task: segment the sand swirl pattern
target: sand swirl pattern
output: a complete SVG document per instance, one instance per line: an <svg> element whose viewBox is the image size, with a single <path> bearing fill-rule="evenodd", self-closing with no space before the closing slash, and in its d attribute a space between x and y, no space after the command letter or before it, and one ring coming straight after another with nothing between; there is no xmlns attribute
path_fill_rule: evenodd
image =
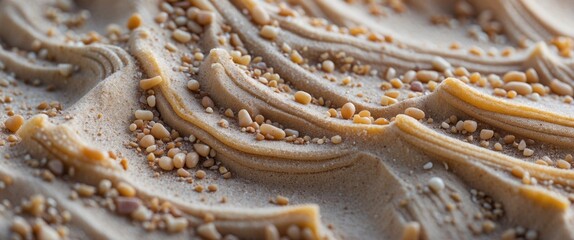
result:
<svg viewBox="0 0 574 240"><path fill-rule="evenodd" d="M34 1L34 5L14 0L0 1L1 103L4 107L0 165L0 196L7 221L0 221L0 238L77 239L165 238L240 239L569 239L574 235L570 227L572 206L574 118L572 105L574 93L573 30L556 19L571 18L565 10L572 4L562 1L324 1L195 0L191 1Z"/></svg>

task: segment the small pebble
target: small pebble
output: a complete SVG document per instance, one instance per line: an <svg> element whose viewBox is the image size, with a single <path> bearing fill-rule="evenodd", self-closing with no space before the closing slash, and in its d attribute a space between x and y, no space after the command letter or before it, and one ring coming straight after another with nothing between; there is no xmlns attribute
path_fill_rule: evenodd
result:
<svg viewBox="0 0 574 240"><path fill-rule="evenodd" d="M245 109L241 109L238 113L238 120L240 127L247 127L252 125L253 121L249 113Z"/></svg>
<svg viewBox="0 0 574 240"><path fill-rule="evenodd" d="M480 133L480 139L484 140L488 140L492 138L494 136L494 132L493 130L483 129L482 129Z"/></svg>
<svg viewBox="0 0 574 240"><path fill-rule="evenodd" d="M294 97L295 101L304 105L306 105L310 103L312 99L311 95L306 92L302 91L297 91L294 95Z"/></svg>
<svg viewBox="0 0 574 240"><path fill-rule="evenodd" d="M550 88L554 94L561 95L561 96L565 95L572 96L574 93L573 87L557 79L553 79L550 83Z"/></svg>
<svg viewBox="0 0 574 240"><path fill-rule="evenodd" d="M340 144L342 141L342 137L340 135L336 135L332 137L331 138L331 142L334 144Z"/></svg>
<svg viewBox="0 0 574 240"><path fill-rule="evenodd" d="M209 223L201 225L197 228L197 234L202 237L206 239L214 240L217 239L221 239L222 236L221 235L217 230L214 224L212 223Z"/></svg>
<svg viewBox="0 0 574 240"><path fill-rule="evenodd" d="M289 203L289 199L283 196L279 195L277 197L276 195L275 202L276 204L282 206L288 205Z"/></svg>
<svg viewBox="0 0 574 240"><path fill-rule="evenodd" d="M274 40L277 36L279 32L279 28L273 26L267 25L266 25L262 27L260 31L260 35L265 38L270 40Z"/></svg>
<svg viewBox="0 0 574 240"><path fill-rule="evenodd" d="M116 197L115 200L116 205L116 209L119 214L130 214L132 213L139 208L141 204L141 200L137 198L133 197Z"/></svg>
<svg viewBox="0 0 574 240"><path fill-rule="evenodd" d="M169 138L170 136L170 132L160 123L155 123L152 127L150 131L151 135L156 138L159 139Z"/></svg>
<svg viewBox="0 0 574 240"><path fill-rule="evenodd" d="M14 115L10 117L4 122L5 127L10 131L14 133L24 124L24 117L20 115Z"/></svg>
<svg viewBox="0 0 574 240"><path fill-rule="evenodd" d="M198 91L200 87L200 85L198 81L192 79L187 82L187 88L192 91Z"/></svg>
<svg viewBox="0 0 574 240"><path fill-rule="evenodd" d="M424 111L414 107L410 107L405 110L405 114L410 116L418 120L424 119L425 115Z"/></svg>
<svg viewBox="0 0 574 240"><path fill-rule="evenodd" d="M167 156L163 156L158 160L158 164L161 169L165 171L170 171L174 169L173 159Z"/></svg>
<svg viewBox="0 0 574 240"><path fill-rule="evenodd" d="M267 138L270 137L274 140L279 140L284 139L286 135L285 131L279 128L269 124L262 124L260 127L260 131L262 135L263 135Z"/></svg>
<svg viewBox="0 0 574 240"><path fill-rule="evenodd" d="M476 131L477 129L477 122L472 120L465 120L463 123L463 129L470 133L472 133Z"/></svg>
<svg viewBox="0 0 574 240"><path fill-rule="evenodd" d="M344 119L348 119L352 118L355 113L356 109L354 104L349 102L343 105L341 109L341 115Z"/></svg>
<svg viewBox="0 0 574 240"><path fill-rule="evenodd" d="M136 194L136 190L130 185L124 182L120 182L117 186L116 188L118 192L121 196L130 197L134 197Z"/></svg>
<svg viewBox="0 0 574 240"><path fill-rule="evenodd" d="M142 19L141 15L137 13L133 13L128 20L126 25L129 30L133 30L141 26L142 22L143 22Z"/></svg>
<svg viewBox="0 0 574 240"><path fill-rule="evenodd" d="M187 32L180 29L176 29L176 30L172 32L172 37L177 41L181 43L186 43L190 41L192 37L190 33Z"/></svg>
<svg viewBox="0 0 574 240"><path fill-rule="evenodd" d="M428 184L430 189L437 193L441 191L445 188L445 185L443 181L440 177L433 177L429 180Z"/></svg>
<svg viewBox="0 0 574 240"><path fill-rule="evenodd" d="M150 121L153 120L153 113L151 111L147 110L136 110L135 113L135 118L137 119Z"/></svg>
<svg viewBox="0 0 574 240"><path fill-rule="evenodd" d="M211 148L207 145L199 143L193 145L194 149L199 155L203 157L207 157L209 154L211 150Z"/></svg>

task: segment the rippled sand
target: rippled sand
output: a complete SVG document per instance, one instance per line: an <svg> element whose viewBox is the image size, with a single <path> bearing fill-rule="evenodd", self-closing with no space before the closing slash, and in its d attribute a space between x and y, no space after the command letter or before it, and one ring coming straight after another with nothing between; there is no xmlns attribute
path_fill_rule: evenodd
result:
<svg viewBox="0 0 574 240"><path fill-rule="evenodd" d="M1 0L0 5L0 104L3 109L0 145L0 239L199 239L574 239L572 226L574 120L573 89L574 14L571 1L496 0L477 1L353 1L319 0L312 1L204 0L174 1Z"/></svg>

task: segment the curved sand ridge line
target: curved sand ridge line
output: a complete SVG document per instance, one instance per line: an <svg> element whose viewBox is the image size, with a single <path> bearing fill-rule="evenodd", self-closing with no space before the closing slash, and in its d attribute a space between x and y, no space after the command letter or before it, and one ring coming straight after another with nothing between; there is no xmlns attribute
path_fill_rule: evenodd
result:
<svg viewBox="0 0 574 240"><path fill-rule="evenodd" d="M362 215L366 227L384 227L375 231L389 237L408 236L411 230L416 232L416 237L443 238L474 235L471 229L459 225L440 231L440 226L425 205L441 206L444 192L412 196L421 189L420 182L427 178L407 171L423 161L446 162L452 169L441 170L448 191L465 191L467 187L483 189L504 205L506 220L496 223L508 227L520 224L532 227L533 218L547 220L552 226L537 226L540 235L546 238L567 238L574 235L568 227L571 206L568 193L533 184L523 184L524 179L514 177L517 167L522 175L571 187L574 174L568 170L539 165L471 144L435 131L431 125L401 114L408 107L417 107L436 119L445 119L454 111L502 130L561 148L571 148L574 135L574 117L487 95L456 78L444 78L432 92L388 106L366 101L361 97L349 95L344 87L326 82L320 74L292 62L277 47L284 42L295 48L309 45L302 55L313 59L328 49L346 50L349 55L380 70L389 65L402 69L432 68L433 57L440 56L476 71L501 74L518 68L533 67L541 76L540 82L547 85L555 78L570 83L572 74L571 61L554 57L543 42L508 60L492 61L436 51L426 51L415 46L397 47L391 44L385 47L356 38L318 31L300 21L290 21L274 13L275 7L265 7L278 22L280 40L272 43L260 37L258 27L241 12L241 6L266 3L250 1L230 3L223 1L193 1L197 8L217 12L215 21L206 26L199 45L206 56L198 67L197 79L203 94L210 96L216 107L237 112L244 108L252 115L260 114L282 126L292 128L303 134L320 137L342 136L344 140L341 144L309 144L297 145L283 141L257 141L250 135L239 131L235 120L231 120L230 128L223 129L215 123L221 118L220 112L208 113L186 87L187 77L171 68L178 65L178 59L165 54L165 45L170 41L160 37L164 30L159 27L142 27L132 32L128 43L129 51L139 62L144 74L150 77L161 76L162 82L153 88L162 121L183 135L193 134L221 154L216 158L231 166L236 166L239 179L253 172L288 174L293 177L315 176L319 179L335 178L336 172L352 169L362 164L378 162L373 179L375 188L393 193L387 207L356 200L382 216L392 216L393 223L367 222L374 216ZM213 224L219 233L245 238L263 238L270 224L283 234L292 224L310 230L315 238L329 237L332 231L326 230L317 204L303 204L279 208L221 208L192 203L176 197L167 197L139 186L135 180L121 171L121 165L104 152L84 142L71 126L51 124L43 114L29 119L16 134L22 139L21 145L36 158L50 156L77 170L74 180L94 185L107 178L115 187L125 182L133 186L139 199L157 198L170 203L185 215L193 226L203 224L206 214L213 217ZM85 91L76 92L79 99L94 86L118 72L132 82L135 78L129 67L135 64L127 52L118 47L107 45L70 46L47 38L29 26L35 24L26 13L35 11L14 8L18 3L4 2L2 18L25 39L38 39L53 55L55 62L79 64L79 72L67 72L69 66L35 66L9 52L1 51L0 56L9 70L24 78L39 78L52 83L69 84L61 74L90 76L87 80L75 83ZM259 56L296 89L331 100L334 109L351 102L360 110L369 110L374 117L384 117L390 120L388 125L357 124L347 119L328 117L323 114L331 107L313 104L303 105L292 100L292 95L278 92L262 84L247 72L248 67L235 63L230 51L234 48L218 42L224 24L229 24L253 56ZM386 192L366 191L344 185L345 194L356 194L371 199ZM312 9L324 11L323 16L343 16L320 2ZM458 205L462 213L470 215L479 209L470 202ZM15 47L20 45L14 35L1 34L2 39ZM411 199L404 211L395 203L402 198ZM187 51L186 45L177 45L178 51ZM337 212L328 208L321 211Z"/></svg>
<svg viewBox="0 0 574 240"><path fill-rule="evenodd" d="M544 112L538 109L522 105L507 102L482 94L456 79L446 79L434 94L445 98L447 102L453 98L471 105L485 111L497 112L509 116L523 117L529 120L543 120L548 124L565 125L566 129L571 129L571 117L549 112ZM231 94L235 93L230 86L225 87L221 81L233 81L237 84L249 84L240 73L234 72L225 50L212 49L205 63L203 72L216 71L209 75L214 77L209 79L208 88L220 93L225 89ZM522 166L534 176L544 179L551 179L563 183L569 184L572 176L568 171L547 168L507 157L513 160L508 162L498 161L499 165L490 163L488 158L479 158L479 160L494 167L510 170L515 165ZM521 186L518 191L526 197L532 198L535 203L564 211L570 203L561 197L541 189ZM405 116L397 117L396 125L400 128L409 128L417 131L422 129L421 134L431 133L422 126L409 126L405 120ZM465 147L457 145L458 141L452 141L446 146L444 153ZM218 104L228 107L230 103L224 103L226 99L218 101L218 97L214 97ZM453 106L464 111L465 107L450 101ZM334 125L329 131L335 131L345 126ZM299 114L301 118L306 119L312 118L313 114L305 115ZM246 88L254 95L260 94L253 92L256 86ZM498 128L507 129L510 125L501 124ZM362 128L364 127L348 124L346 125L353 128ZM420 147L426 139L414 144ZM476 152L489 152L475 147ZM486 116L490 115L478 113L475 117ZM159 62L156 60L146 59L145 62ZM520 129L527 129L529 125L522 125ZM328 127L328 123L322 122L321 126ZM285 109L290 108L280 101ZM219 88L211 85L222 84ZM169 87L169 78L165 85ZM377 135L376 131L368 133ZM441 136L435 133L432 137ZM486 122L489 117L484 117ZM564 142L569 143L568 138ZM508 108L513 111L507 112ZM269 104L273 106L272 100ZM387 127L377 127L382 129Z"/></svg>
<svg viewBox="0 0 574 240"><path fill-rule="evenodd" d="M15 73L17 77L24 79L39 79L55 87L76 93L66 97L71 98L73 102L65 106L67 107L80 99L85 95L101 81L114 74L128 76L132 75L133 60L129 54L117 46L98 44L86 46L79 46L63 43L61 39L45 35L47 30L43 19L34 14L42 11L42 4L33 4L29 6L17 1L3 1L1 9L1 15L3 25L11 30L0 33L2 40L11 46L27 51L39 46L47 52L46 58L51 60L35 64L4 50L0 50L0 57L8 70ZM38 44L35 47L32 43Z"/></svg>
<svg viewBox="0 0 574 240"><path fill-rule="evenodd" d="M162 96L159 100L160 104L159 106L163 106L162 100L167 100L166 109L159 108L166 115L168 114L176 116L184 121L184 123L175 123L180 127L179 132L188 133L184 126L191 124L200 128L207 132L208 136L213 137L234 149L239 149L243 152L252 154L280 158L288 152L292 152L266 146L242 144L238 139L233 139L233 136L217 130L215 126L212 125L203 119L207 115L198 111L194 113L184 101L184 97L179 95L172 87L170 83L170 78L162 68L160 64L161 60L156 58L145 43L141 43L136 40L132 45L134 54L144 63L144 68L149 76L162 76L164 80L159 86ZM336 151L329 150L319 151L310 147L303 146L298 150L299 155L289 156L294 160L307 160L311 159L318 160L333 158L337 158L345 154L346 150ZM205 141L211 144L207 138ZM218 82L218 79L213 80ZM217 75L217 71L216 73L212 75ZM176 114L169 114L173 112Z"/></svg>
<svg viewBox="0 0 574 240"><path fill-rule="evenodd" d="M89 81L84 80L80 82L62 82L62 69L57 66L48 67L49 75L41 72L43 67L28 64L25 60L21 61L7 53L5 63L8 70L15 72L20 78L33 78L38 77L47 82L63 86L68 85L89 86L90 80L94 85L115 73L122 70L124 65L133 64L126 52L114 46L106 45L94 45L78 47L59 43L39 33L32 26L31 20L26 18L24 13L29 13L34 11L18 9L23 5L5 1L3 9L7 24L20 31L21 35L3 35L2 39L17 45L21 39L10 40L15 36L39 40L43 47L47 49L57 61L66 62L77 64L80 70L89 77ZM75 179L81 182L97 185L102 179L111 179L114 185L132 181L116 171L120 167L118 163L109 158L108 153L86 145L70 127L62 125L54 125L49 122L46 115L39 115L27 120L17 133L22 140L21 145L34 157L56 159L60 160L68 168L74 168L76 173ZM294 224L311 229L315 236L321 236L318 209L315 205L305 205L275 209L264 209L247 212L243 209L231 210L221 210L203 207L196 207L176 200L170 199L180 210L200 219L207 213L211 214L217 219L214 223L221 233L231 233L238 237L249 238L256 236L261 236L263 230L268 224L272 224L282 231ZM157 195L138 188L138 197L148 199ZM246 222L239 227L234 222ZM245 231L251 227L255 231ZM82 93L75 93L81 98ZM83 218L81 214L75 217ZM29 46L21 45L25 49Z"/></svg>
<svg viewBox="0 0 574 240"><path fill-rule="evenodd" d="M350 45L355 48L370 52L376 52L383 56L382 62L391 64L398 68L411 69L415 67L426 68L431 68L434 57L439 56L450 62L456 62L465 67L470 71L484 72L502 74L512 70L520 69L524 67L530 67L529 62L533 58L535 60L553 58L552 54L546 51L536 53L541 46L531 47L525 53L515 54L509 58L502 58L487 59L470 55L463 52L456 52L433 48L427 48L406 39L395 40L393 44L385 44L382 48L378 45L356 40L348 36L341 37L327 31L314 29L300 21L289 21L276 15L282 25L290 31L302 37L318 41L324 41ZM541 42L549 36L572 36L552 29L557 26L549 23L530 9L534 4L527 1L472 1L479 9L493 11L500 17L500 21L510 33L510 37L520 37L514 41L527 39L534 42ZM380 30L385 34L387 26L379 24L373 19L360 15L348 14L346 7L343 3L336 2L331 4L327 1L312 1L305 4L315 5L313 9L321 9L330 20L335 21L339 20L347 27L352 27L357 24L366 26L376 31ZM572 59L556 59L546 67L550 68L554 65L560 65L571 66L565 69L572 77ZM557 78L568 83L572 79L557 73L545 76L550 79ZM370 55L363 53L355 55L358 57ZM547 43L538 43L545 48ZM522 30L520 33L512 32L518 29ZM531 36L530 33L536 33L538 36ZM538 71L544 75L546 71ZM367 62L373 59L363 59ZM523 7L528 7L528 12ZM429 2L421 4L433 4ZM522 14L527 12L531 15Z"/></svg>
<svg viewBox="0 0 574 240"><path fill-rule="evenodd" d="M115 186L121 183L130 183L130 179L118 172L119 164L110 158L107 153L88 146L68 127L64 125L55 125L49 122L46 115L38 115L25 122L17 133L22 139L22 144L33 157L48 157L52 159L59 159L68 168L74 168L77 175L77 180L91 184L97 184L103 179L110 179ZM235 210L213 208L213 207L196 206L176 200L166 199L171 202L181 211L188 214L198 222L206 214L212 214L215 219L213 223L221 233L233 234L239 237L246 238L261 237L264 228L269 224L273 224L282 231L293 224L311 229L315 237L322 236L317 205L304 205L282 208L250 210L239 209ZM152 193L142 188L138 188L137 193L138 198L147 199L154 197L162 199L158 194ZM254 231L244 231L250 229Z"/></svg>

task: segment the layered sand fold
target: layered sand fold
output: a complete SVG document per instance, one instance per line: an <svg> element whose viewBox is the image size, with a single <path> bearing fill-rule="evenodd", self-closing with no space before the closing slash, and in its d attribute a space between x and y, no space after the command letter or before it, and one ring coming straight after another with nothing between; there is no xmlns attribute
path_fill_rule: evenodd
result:
<svg viewBox="0 0 574 240"><path fill-rule="evenodd" d="M574 27L563 23L574 19L568 9L574 9L574 4L567 1L498 0L478 1L273 1L251 0L128 1L0 0L0 103L2 107L0 145L0 239L481 239L574 239L572 228L574 119Z"/></svg>

